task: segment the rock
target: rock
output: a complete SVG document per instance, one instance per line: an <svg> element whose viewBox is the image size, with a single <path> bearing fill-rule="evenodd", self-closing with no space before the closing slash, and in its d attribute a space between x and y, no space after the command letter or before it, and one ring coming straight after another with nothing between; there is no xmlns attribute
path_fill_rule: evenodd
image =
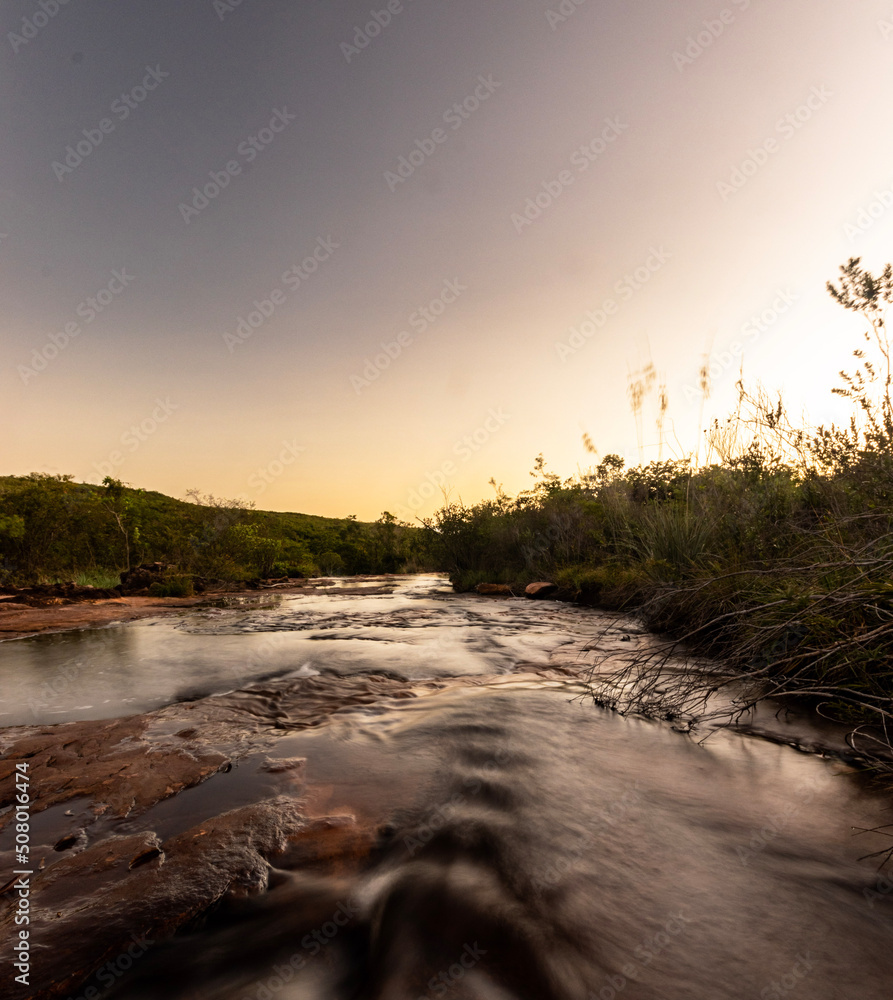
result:
<svg viewBox="0 0 893 1000"><path fill-rule="evenodd" d="M489 596L515 596L510 586L506 584L483 583L479 583L475 589L478 594Z"/></svg>
<svg viewBox="0 0 893 1000"><path fill-rule="evenodd" d="M230 761L226 755L201 745L161 746L146 736L147 717L132 717L123 719L65 723L57 726L23 730L25 735L13 743L17 757L6 755L0 763L0 809L14 803L15 760L28 759L30 781L39 792L43 808L83 796L91 796L101 809L116 817L136 816L152 805L184 789L198 784L222 769Z"/></svg>
<svg viewBox="0 0 893 1000"><path fill-rule="evenodd" d="M557 585L550 582L535 582L528 585L525 589L525 595L530 598L540 599L552 596L558 591Z"/></svg>
<svg viewBox="0 0 893 1000"><path fill-rule="evenodd" d="M17 603L34 608L53 607L118 597L118 591L87 586L79 586L70 581L65 583L41 584L15 590L12 597L0 599L6 603ZM6 593L11 593L7 588Z"/></svg>
<svg viewBox="0 0 893 1000"><path fill-rule="evenodd" d="M280 730L312 729L348 706L365 706L396 697L416 697L419 683L380 674L282 679L186 704L178 703L137 717L6 728L0 746L0 831L11 846L18 762L27 761L33 812L29 897L32 953L41 955L32 968L31 989L20 994L56 1000L75 995L104 996L110 961L121 972L140 961L137 974L150 967L147 946L170 936L218 905L267 894L272 873L299 881L297 906L310 931L324 922L347 895L347 884L332 883L314 910L308 880L320 874L349 877L362 870L379 841L379 826L388 814L358 820L351 814L314 814L312 799L326 802L333 787L318 785L311 796L304 795L304 758L278 753ZM232 761L247 758L268 775L256 793L261 801L240 805L231 785L218 784L215 796L167 806L172 797L228 770ZM8 905L16 876L3 885L16 866L13 850L0 851L0 895ZM12 905L0 909L0 940L11 940L18 930ZM289 876L282 868L312 866L315 876ZM436 691L444 683L430 680L422 686ZM0 1000L14 995L0 984ZM152 996L169 995L162 986Z"/></svg>
<svg viewBox="0 0 893 1000"><path fill-rule="evenodd" d="M303 769L306 763L306 758L300 757L294 757L292 758L269 758L260 765L259 770L274 774Z"/></svg>
<svg viewBox="0 0 893 1000"><path fill-rule="evenodd" d="M118 588L121 593L131 595L147 590L153 583L160 582L168 571L176 568L172 565L159 562L134 567L121 573L120 578L121 582Z"/></svg>
<svg viewBox="0 0 893 1000"><path fill-rule="evenodd" d="M233 810L206 821L164 841L153 831L110 836L76 854L68 854L30 879L30 933L36 949L44 960L39 967L40 996L65 998L84 985L103 986L102 975L88 979L90 972L127 954L136 962L156 939L168 936L226 897L256 895L267 888L272 861L291 847L291 838L300 836L309 827L294 799L283 797ZM15 932L10 915L1 922L7 939ZM366 837L367 854L372 837Z"/></svg>

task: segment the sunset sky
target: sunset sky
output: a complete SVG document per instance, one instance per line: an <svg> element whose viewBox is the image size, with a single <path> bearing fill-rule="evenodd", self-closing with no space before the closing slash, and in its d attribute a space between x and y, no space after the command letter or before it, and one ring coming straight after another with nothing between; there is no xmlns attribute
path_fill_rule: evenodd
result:
<svg viewBox="0 0 893 1000"><path fill-rule="evenodd" d="M467 502L492 494L490 476L511 492L526 488L536 454L564 477L591 463L580 436L632 463L690 452L706 419L731 409L737 375L783 389L793 409L824 420L846 415L829 393L862 333L859 320L830 301L824 285L852 255L874 271L893 258L893 0L671 0L635 4L625 0L349 0L145 0L18 0L3 6L0 208L2 473L63 472L94 483L106 475L180 497L190 488L253 501L261 508L375 519L385 508L409 520L437 507L442 483ZM667 388L671 407L662 451L648 401L640 443L627 398L628 375L651 361ZM695 388L704 353L711 355L714 389L705 403Z"/></svg>

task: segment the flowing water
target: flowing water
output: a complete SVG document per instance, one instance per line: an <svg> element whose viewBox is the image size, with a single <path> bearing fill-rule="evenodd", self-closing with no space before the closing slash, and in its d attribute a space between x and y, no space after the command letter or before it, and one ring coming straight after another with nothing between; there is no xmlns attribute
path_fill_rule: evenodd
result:
<svg viewBox="0 0 893 1000"><path fill-rule="evenodd" d="M98 628L36 636L0 643L0 678L4 694L0 712L0 726L106 718L144 712L166 704L230 690L238 685L295 671L313 675L322 669L352 674L381 669L414 679L508 672L523 664L547 665L554 648L592 634L591 612L569 606L518 601L488 601L454 595L445 580L435 576L366 579L367 596L354 584L343 595L337 583L322 593L226 597L209 608Z"/></svg>
<svg viewBox="0 0 893 1000"><path fill-rule="evenodd" d="M306 757L306 785L313 809L375 827L376 848L362 866L301 866L283 858L264 893L222 910L180 942L156 950L122 989L122 996L414 1000L421 997L570 1000L744 1000L886 1000L893 995L893 883L861 857L888 844L883 835L854 832L891 823L888 797L872 794L846 764L724 728L702 741L662 723L612 714L587 702L582 678L567 668L608 618L594 611L550 603L455 596L438 577L385 581L387 593L268 598L70 635L0 643L7 720L43 722L140 712L173 700L220 692L261 677L314 677L322 687L344 675L383 670L416 682L439 679L412 698L389 697L334 713L324 725L280 736L276 757ZM151 828L166 836L225 809L283 791L259 780L248 758L229 774L219 774L120 830ZM603 640L620 653L645 638L632 622L616 622ZM67 665L80 664L74 680L54 693L44 685Z"/></svg>

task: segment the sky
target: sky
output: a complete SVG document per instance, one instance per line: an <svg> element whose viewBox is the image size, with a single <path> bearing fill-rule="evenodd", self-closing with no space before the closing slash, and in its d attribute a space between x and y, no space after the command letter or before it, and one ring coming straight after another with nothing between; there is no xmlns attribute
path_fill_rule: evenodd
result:
<svg viewBox="0 0 893 1000"><path fill-rule="evenodd" d="M601 455L618 452L629 464L692 453L707 421L733 409L737 377L782 391L791 409L816 421L847 418L830 390L861 338L861 321L830 300L824 285L851 256L875 272L893 257L893 133L889 98L893 60L893 0L655 0L487 0L302 0L17 0L3 5L0 71L0 413L0 474L65 473L91 483L106 476L182 498L190 488L271 509L374 519L386 509L409 521L429 515L447 497L469 503L492 494L491 477L509 493L528 488L535 457L542 452L549 470L568 477L597 460L581 444L586 432ZM650 363L670 406L663 435L657 432L655 391L646 398L639 428L629 407L628 380ZM713 373L708 400L697 387L705 355Z"/></svg>

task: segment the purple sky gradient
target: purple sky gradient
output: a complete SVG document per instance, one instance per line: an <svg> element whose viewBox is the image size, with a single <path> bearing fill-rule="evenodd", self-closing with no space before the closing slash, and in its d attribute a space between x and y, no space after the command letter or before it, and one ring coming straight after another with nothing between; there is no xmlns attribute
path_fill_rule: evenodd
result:
<svg viewBox="0 0 893 1000"><path fill-rule="evenodd" d="M737 372L784 390L793 408L824 420L846 415L829 393L860 335L859 321L830 302L823 285L851 255L876 270L893 257L893 133L889 98L893 57L893 1L730 0L540 2L407 0L377 3L78 0L4 4L0 173L2 474L52 471L95 482L105 474L180 497L190 487L256 501L258 507L373 518L386 508L408 519L436 507L441 482L468 502L487 494L491 475L510 491L525 488L537 453L564 476L589 463L580 435L632 461L685 454L696 446L699 424L732 408ZM648 402L640 442L627 400L627 375L652 360L670 395L668 440L660 445ZM705 351L713 357L714 388L705 404L694 390Z"/></svg>

